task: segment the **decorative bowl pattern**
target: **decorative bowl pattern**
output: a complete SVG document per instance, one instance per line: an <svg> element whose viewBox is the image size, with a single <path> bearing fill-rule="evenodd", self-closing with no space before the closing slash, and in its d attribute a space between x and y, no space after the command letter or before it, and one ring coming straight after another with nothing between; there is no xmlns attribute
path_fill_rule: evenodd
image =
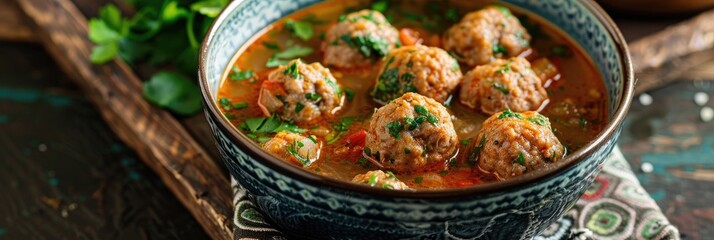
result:
<svg viewBox="0 0 714 240"><path fill-rule="evenodd" d="M612 149L619 134L621 122L629 107L633 91L632 69L624 39L606 14L591 0L516 0L502 1L510 6L525 9L553 23L571 36L593 60L604 79L609 99L610 124L595 140L546 171L528 174L508 181L461 189L409 192L391 191L350 184L312 174L263 152L245 136L234 128L220 112L215 102L222 75L236 51L261 29L273 22L297 10L322 1L314 0L238 0L231 3L217 19L207 35L201 51L199 73L207 117L223 159L230 172L249 193L251 199L275 225L285 233L298 238L367 239L452 239L531 239L561 217L577 200L593 181L607 155Z"/></svg>

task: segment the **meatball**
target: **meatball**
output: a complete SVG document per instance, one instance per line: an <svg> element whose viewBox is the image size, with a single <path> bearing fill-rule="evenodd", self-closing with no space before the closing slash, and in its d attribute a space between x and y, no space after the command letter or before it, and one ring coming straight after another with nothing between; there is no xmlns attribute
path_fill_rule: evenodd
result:
<svg viewBox="0 0 714 240"><path fill-rule="evenodd" d="M444 37L444 48L455 55L458 60L466 65L473 66L489 63L498 58L503 58L517 56L528 48L531 37L519 21L507 8L499 6L491 6L481 10L467 14L461 21L447 30Z"/></svg>
<svg viewBox="0 0 714 240"><path fill-rule="evenodd" d="M563 158L566 153L566 149L552 132L551 126L548 118L536 112L531 111L522 113L517 113L506 110L492 116L484 122L482 128L469 146L470 151L467 161L479 167L482 171L495 174L501 180L509 179L543 167L547 164L556 162Z"/></svg>
<svg viewBox="0 0 714 240"><path fill-rule="evenodd" d="M262 83L258 102L265 115L268 116L275 114L279 116L284 120L304 123L313 121L321 117L332 117L343 107L344 99L341 88L329 70L318 63L306 64L299 59L291 61L287 66L282 66L273 71L269 76L267 80Z"/></svg>
<svg viewBox="0 0 714 240"><path fill-rule="evenodd" d="M285 131L281 131L272 138L263 144L262 147L265 151L271 153L284 160L298 164L302 166L309 166L318 159L319 159L322 145L314 136L306 137L298 134Z"/></svg>
<svg viewBox="0 0 714 240"><path fill-rule="evenodd" d="M542 82L530 67L530 63L526 59L519 57L506 60L500 59L489 64L476 67L465 75L463 79L459 97L460 102L468 107L475 109L479 109L485 113L492 114L508 109L518 112L531 111L538 110L544 101L548 100L548 96Z"/></svg>
<svg viewBox="0 0 714 240"><path fill-rule="evenodd" d="M389 59L383 63L382 70L377 79L377 83L372 93L373 97L378 101L386 103L402 95L407 92L416 92L420 94L434 99L439 102L445 102L453 90L457 87L462 76L458 62L445 51L439 48L418 45L399 48L391 52L385 59Z"/></svg>
<svg viewBox="0 0 714 240"><path fill-rule="evenodd" d="M420 170L429 170L444 167L444 163L454 156L459 142L449 114L444 106L434 100L415 93L407 93L378 109L372 117L367 130L365 153L373 159L383 168L402 173Z"/></svg>
<svg viewBox="0 0 714 240"><path fill-rule="evenodd" d="M399 180L397 178L392 172L387 171L386 173L380 170L370 171L366 173L357 175L353 178L352 182L362 184L368 185L372 187L376 187L386 189L402 190L406 190L410 189L406 184Z"/></svg>
<svg viewBox="0 0 714 240"><path fill-rule="evenodd" d="M387 54L394 48L398 47L399 43L399 33L386 19L380 12L369 10L361 10L347 15L327 31L323 45L324 55L324 62L327 66L343 68L352 68L370 66Z"/></svg>

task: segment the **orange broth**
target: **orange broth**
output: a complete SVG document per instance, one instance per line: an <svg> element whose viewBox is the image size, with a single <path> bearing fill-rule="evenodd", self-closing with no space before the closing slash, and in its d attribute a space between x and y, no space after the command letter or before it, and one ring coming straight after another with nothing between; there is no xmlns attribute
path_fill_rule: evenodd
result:
<svg viewBox="0 0 714 240"><path fill-rule="evenodd" d="M562 32L542 19L524 11L508 6L532 35L531 52L526 58L531 61L545 57L558 69L560 75L548 81L545 85L550 101L540 112L550 118L555 135L572 152L585 145L603 129L607 118L606 96L602 77L580 47ZM224 112L234 126L238 126L247 119L264 116L257 104L258 92L262 81L266 79L271 70L265 64L277 50L265 45L275 44L282 50L294 45L300 45L314 49L313 53L301 59L306 63L320 62L322 58L320 35L328 30L330 26L336 23L340 15L370 7L371 0L337 1L333 0L311 6L288 16L269 26L237 52L219 91L218 99L227 99L234 103L245 102L248 106L242 109L231 109ZM330 69L332 73L344 89L352 90L355 94L352 100L348 101L336 117L318 122L298 126L308 130L321 126L331 130L340 118L350 117L358 119L333 144L326 144L326 139L319 137L323 144L321 158L305 168L316 173L347 181L351 180L354 176L378 168L362 157L361 148L352 150L348 141L350 136L367 127L372 112L381 106L371 99L370 92L376 81L380 63L376 63L372 68L357 70ZM454 23L443 16L452 9L457 9L459 19L469 12L477 10L487 4L470 1L427 1L389 1L391 7L384 13L397 29L408 28L418 31L425 45L438 44L439 36ZM406 174L397 174L398 178L414 189L424 189L466 187L497 180L462 161L468 151L461 144L459 152L441 171L433 172L418 171ZM477 110L472 110L458 103L456 96L452 96L452 101L446 106L454 117L454 125L460 140L464 143L476 135L483 121L489 117ZM308 41L297 39L285 26L286 19L309 19L314 22L314 37ZM256 77L250 80L238 81L228 79L234 66L242 70L254 70ZM464 73L471 69L461 66Z"/></svg>

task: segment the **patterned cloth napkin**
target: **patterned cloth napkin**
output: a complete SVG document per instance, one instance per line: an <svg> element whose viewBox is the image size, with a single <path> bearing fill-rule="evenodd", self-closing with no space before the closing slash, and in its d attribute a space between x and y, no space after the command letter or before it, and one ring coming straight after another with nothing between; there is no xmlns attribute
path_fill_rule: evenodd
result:
<svg viewBox="0 0 714 240"><path fill-rule="evenodd" d="M610 156L606 161L602 171L596 178L593 184L566 215L548 228L534 240L587 239L679 239L679 233L676 227L671 224L663 214L655 202L642 187L619 149L615 148ZM248 199L246 191L232 178L232 184L234 192L234 204L235 208L234 219L235 228L234 239L288 239L283 234L269 225L261 213Z"/></svg>

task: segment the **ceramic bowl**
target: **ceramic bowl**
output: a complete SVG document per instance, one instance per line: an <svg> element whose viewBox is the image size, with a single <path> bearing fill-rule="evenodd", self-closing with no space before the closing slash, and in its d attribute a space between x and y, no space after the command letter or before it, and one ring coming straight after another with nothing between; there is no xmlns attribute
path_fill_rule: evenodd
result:
<svg viewBox="0 0 714 240"><path fill-rule="evenodd" d="M451 238L516 239L530 239L557 220L577 201L599 172L606 157L614 147L633 94L634 81L630 59L625 41L613 22L597 4L589 0L502 0L503 5L524 9L549 21L568 34L586 51L604 78L609 104L609 124L594 140L545 171L539 171L506 181L465 188L409 192L378 189L344 182L317 175L285 162L264 152L245 135L234 128L221 113L216 102L221 77L236 51L266 26L290 13L320 2L319 0L237 0L230 3L211 27L201 49L199 73L206 114L222 157L230 172L248 192L252 201L268 218L273 225L292 237L317 239L446 239Z"/></svg>

